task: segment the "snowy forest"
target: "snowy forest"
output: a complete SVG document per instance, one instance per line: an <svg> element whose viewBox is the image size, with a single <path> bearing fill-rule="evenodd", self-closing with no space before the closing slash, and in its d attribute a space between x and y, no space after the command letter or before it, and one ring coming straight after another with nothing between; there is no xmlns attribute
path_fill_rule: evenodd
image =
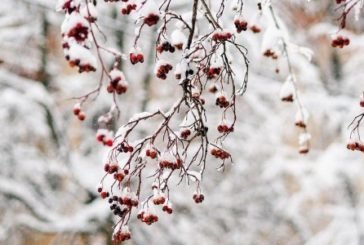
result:
<svg viewBox="0 0 364 245"><path fill-rule="evenodd" d="M2 0L0 6L0 244L8 245L129 244L218 245L364 245L364 240L364 54L364 0L71 0Z"/></svg>

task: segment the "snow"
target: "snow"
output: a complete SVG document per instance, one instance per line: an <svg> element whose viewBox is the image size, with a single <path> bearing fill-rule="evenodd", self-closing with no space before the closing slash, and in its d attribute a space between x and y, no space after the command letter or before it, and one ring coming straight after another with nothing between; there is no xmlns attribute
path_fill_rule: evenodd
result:
<svg viewBox="0 0 364 245"><path fill-rule="evenodd" d="M153 208L149 211L158 214L160 222L148 227L132 218L129 225L135 244L240 244L268 244L360 244L360 237L363 232L363 154L346 150L348 131L347 127L353 117L362 111L358 104L364 87L362 27L341 33L350 35L353 44L342 50L331 50L329 36L337 31L336 16L329 16L325 5L333 1L285 1L271 1L287 28L279 35L289 36L289 51L301 97L310 116L307 126L308 134L302 134L294 125L296 109L295 104L281 103L278 96L292 93L292 84L285 81L288 75L284 57L276 62L261 57L261 47L272 43L263 44L262 36L267 35L267 41L275 35L269 29L260 34L245 31L236 37L249 49L250 72L248 92L237 99L238 117L233 133L222 146L232 153L234 164L228 164L223 172L215 172L220 163L208 155L205 175L201 177L198 168L190 169L188 173L203 179L201 187L206 199L200 206L193 203L192 196L196 188L196 182L190 181L190 185L170 185L168 201L173 202L173 215L164 215L160 209ZM36 48L44 42L41 33L41 14L47 6L54 7L54 1L6 1L1 5L0 58L3 62L0 71L0 118L2 135L0 141L0 244L22 244L24 227L46 233L104 236L98 231L111 229L110 211L106 202L97 197L96 187L104 174L103 165L108 158L109 148L104 148L95 141L97 118L109 111L112 100L103 88L96 103L81 104L88 118L83 124L73 117L72 108L78 101L68 99L95 88L99 80L99 73L91 75L75 75L74 71L67 68L58 46L60 35L50 33L52 48L49 52L46 69L50 77L48 87L33 74L41 65L41 52ZM130 82L130 91L117 99L121 109L121 119L115 122L116 136L122 139L129 128L121 125L150 116L160 110L161 115L170 116L178 106L181 93L178 83L171 79L164 82L153 78L145 90L143 77L149 72L153 73L153 65L146 62L145 66L135 67L123 61L123 71ZM99 1L98 16L100 25L108 38L106 44L117 50L115 30L123 31L126 45L132 42L134 25L123 18L114 19L108 16L110 4ZM214 106L215 95L204 93L208 115L206 123L213 138L217 124L222 122L221 111ZM97 65L92 50L75 43L69 51L72 59L81 58L82 62ZM182 109L171 122L171 128L175 131L190 124L194 111ZM256 1L245 1L243 18L250 23L265 25L265 17L255 20ZM135 134L143 136L151 134L164 118L159 114ZM139 45L147 58L154 33L149 30ZM185 59L171 59L163 57L183 74L187 68ZM337 55L342 77L338 80L332 75L333 55ZM176 22L180 29L166 32L171 39L182 40L183 24ZM311 146L309 155L301 156L297 153L298 146L308 141ZM235 13L221 18L225 28L231 28ZM306 17L318 13L325 17L315 22L300 22ZM62 20L50 15L52 30L58 30ZM181 16L191 16L188 2L182 1L178 6L186 10ZM287 13L288 6L301 14L299 19ZM205 25L203 7L198 13L199 23ZM141 113L143 95L148 95L147 104ZM236 70L242 69L243 61L237 58ZM307 119L306 113L298 113L298 119ZM175 160L172 154L167 153L166 159ZM113 63L111 59L104 63L111 67ZM280 68L280 74L273 73L276 67ZM235 58L235 53L231 50L230 55ZM132 48L125 45L125 51Z"/></svg>
<svg viewBox="0 0 364 245"><path fill-rule="evenodd" d="M93 4L89 3L88 4L87 6L83 6L80 10L80 14L81 14L83 18L87 19L91 17L95 19L95 21L98 17L98 13L97 9Z"/></svg>
<svg viewBox="0 0 364 245"><path fill-rule="evenodd" d="M129 123L132 122L142 120L143 118L147 118L153 115L151 114L153 113L147 112L143 112L135 114L129 119Z"/></svg>
<svg viewBox="0 0 364 245"><path fill-rule="evenodd" d="M292 98L295 93L294 85L293 84L291 80L289 79L287 79L283 84L280 91L280 97L281 99L286 98L292 96Z"/></svg>
<svg viewBox="0 0 364 245"><path fill-rule="evenodd" d="M307 124L309 117L309 111L308 113L307 109L303 108L303 109L296 112L295 121L296 122L304 122L302 123Z"/></svg>
<svg viewBox="0 0 364 245"><path fill-rule="evenodd" d="M125 77L123 72L115 68L113 68L110 72L109 74L111 78L112 81L116 80L120 80L125 81Z"/></svg>
<svg viewBox="0 0 364 245"><path fill-rule="evenodd" d="M273 23L265 30L262 40L261 51L263 53L268 50L274 51L275 53L279 53L279 46L282 35L281 31L276 28Z"/></svg>
<svg viewBox="0 0 364 245"><path fill-rule="evenodd" d="M69 35L70 31L76 27L78 25L80 25L84 27L88 27L88 24L85 18L79 13L75 11L68 15L66 16L61 26L61 33L67 35Z"/></svg>
<svg viewBox="0 0 364 245"><path fill-rule="evenodd" d="M307 143L311 140L311 135L308 133L303 133L299 135L299 145L303 145Z"/></svg>
<svg viewBox="0 0 364 245"><path fill-rule="evenodd" d="M79 60L80 61L80 65L90 65L93 67L97 67L97 62L96 58L92 53L90 50L79 44L71 41L70 44L70 48L67 53L69 56L71 61Z"/></svg>
<svg viewBox="0 0 364 245"><path fill-rule="evenodd" d="M177 45L181 44L185 45L187 41L187 37L186 36L181 30L177 29L173 31L171 35L171 44L173 45Z"/></svg>

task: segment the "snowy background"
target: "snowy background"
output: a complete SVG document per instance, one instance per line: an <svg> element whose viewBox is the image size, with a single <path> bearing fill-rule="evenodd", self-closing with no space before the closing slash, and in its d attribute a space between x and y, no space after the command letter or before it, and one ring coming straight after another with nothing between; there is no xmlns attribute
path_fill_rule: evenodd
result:
<svg viewBox="0 0 364 245"><path fill-rule="evenodd" d="M293 124L296 108L279 100L280 88L286 77L284 69L278 74L274 72L278 64L261 56L262 34L244 33L242 40L249 50L250 72L248 92L238 100L238 126L226 143L235 161L222 172L215 171L219 164L210 158L203 184L206 200L198 206L192 200L192 189L181 186L173 187L174 212L172 216L161 215L158 223L148 227L133 219L130 225L134 238L126 244L266 244L355 245L364 244L364 153L347 151L348 124L359 111L358 98L364 87L364 26L362 21L355 22L349 17L349 25L344 34L352 39L350 46L342 50L330 48L331 37L337 30L335 3L328 0L314 1L273 1L275 9L286 25L291 42L312 49L314 55L311 62L299 54L293 54L292 61L298 80L302 100L310 114L308 129L312 136L312 150L306 157L298 154L297 131ZM0 120L1 126L0 149L0 244L110 244L113 221L107 204L98 197L96 188L101 178L105 151L95 140L97 116L108 110L110 98L102 93L97 102L86 108L87 120L82 123L72 116L73 96L81 95L97 86L98 74L80 75L64 61L60 40L60 26L64 15L55 12L55 2L43 0L2 0L0 7ZM147 65L132 66L127 61L122 67L130 83L130 90L120 98L121 112L120 125L125 122L136 112L158 108L168 109L173 102L174 84L169 81L161 81L147 75L154 70ZM128 50L134 30L133 24L119 14L117 5L103 6L101 21L111 47ZM145 35L144 49L148 51L153 32ZM248 5L246 10L254 20L255 4Z"/></svg>

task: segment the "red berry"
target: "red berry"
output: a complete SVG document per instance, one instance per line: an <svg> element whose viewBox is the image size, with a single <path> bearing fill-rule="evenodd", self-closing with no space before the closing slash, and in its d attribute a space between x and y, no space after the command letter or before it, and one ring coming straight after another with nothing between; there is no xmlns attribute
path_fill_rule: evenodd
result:
<svg viewBox="0 0 364 245"><path fill-rule="evenodd" d="M108 140L104 142L105 145L111 147L113 144L113 140L112 139L108 139Z"/></svg>
<svg viewBox="0 0 364 245"><path fill-rule="evenodd" d="M108 197L109 195L109 193L107 192L101 192L101 194L100 194L102 199L104 199Z"/></svg>
<svg viewBox="0 0 364 245"><path fill-rule="evenodd" d="M137 60L142 63L144 62L144 58L143 54L138 54L137 56Z"/></svg>
<svg viewBox="0 0 364 245"><path fill-rule="evenodd" d="M100 134L96 136L97 141L102 142L103 142L103 140L105 136L106 135Z"/></svg>
<svg viewBox="0 0 364 245"><path fill-rule="evenodd" d="M79 111L78 118L80 121L84 121L86 117L85 113L81 111L80 113Z"/></svg>
<svg viewBox="0 0 364 245"><path fill-rule="evenodd" d="M155 159L157 155L157 152L154 150L153 149L150 153L150 158Z"/></svg>
<svg viewBox="0 0 364 245"><path fill-rule="evenodd" d="M137 56L134 54L132 53L128 56L130 57L130 61L132 64L136 64L138 61Z"/></svg>
<svg viewBox="0 0 364 245"><path fill-rule="evenodd" d="M81 109L77 107L73 109L74 116L75 114L76 116L79 115L80 111L81 113Z"/></svg>

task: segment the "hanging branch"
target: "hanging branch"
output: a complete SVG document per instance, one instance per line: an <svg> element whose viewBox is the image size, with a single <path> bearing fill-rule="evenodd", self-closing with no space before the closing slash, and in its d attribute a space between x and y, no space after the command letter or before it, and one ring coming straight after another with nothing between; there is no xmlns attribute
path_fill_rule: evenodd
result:
<svg viewBox="0 0 364 245"><path fill-rule="evenodd" d="M283 56L285 58L288 69L289 74L288 78L286 82L283 86L287 87L282 87L281 96L282 101L293 102L294 100L298 110L296 117L295 125L300 128L302 132L299 139L299 151L301 154L305 154L309 152L310 144L310 135L307 129L307 121L308 117L307 112L302 103L298 90L297 85L297 81L296 76L293 69L288 49L287 41L281 35L280 40L282 46ZM273 20L275 26L278 31L282 30L281 29L272 5L269 5L268 7ZM293 93L291 94L284 91L288 86L293 88Z"/></svg>
<svg viewBox="0 0 364 245"><path fill-rule="evenodd" d="M136 17L137 30L135 36L133 48L129 54L130 64L137 65L144 63L144 55L138 43L143 39L146 28L157 27L155 43L156 48L154 77L162 80L171 79L170 72L174 69L174 76L182 94L167 112L157 110L151 113L144 112L133 116L125 125L121 126L115 136L110 129L111 122L119 117L118 96L128 91L128 82L122 71L118 69L121 59L127 59L125 54L104 47L98 36L106 37L97 23L98 19L96 3L85 0L80 3L73 0L64 0L59 8L67 14L62 27L63 46L66 58L71 66L78 67L79 72L93 72L97 70L97 65L101 65L99 85L96 89L75 99L80 101L74 106L74 113L82 122L87 117L83 109L97 98L100 92L105 86L105 78L109 81L106 89L114 99L109 111L98 118L99 128L97 134L97 141L110 148L108 160L104 167L105 174L98 189L101 197L108 200L111 209L117 219L117 223L114 229L113 240L120 241L130 239L131 234L127 225L134 209L139 209L137 217L146 224L151 224L157 221L158 217L154 211L157 206L162 205L162 210L167 213L172 213L169 183L173 179L180 183L184 180L190 185L193 181L195 185L194 202L199 203L203 201L202 182L209 152L214 158L221 160L219 168L223 169L228 161L232 161L231 155L222 145L229 134L233 132L237 118L236 111L236 94L243 94L247 88L248 68L247 50L244 46L236 42L235 33L223 29L219 21L225 10L225 0L221 1L218 9L214 9L203 0L195 0L189 4L191 12L190 18L177 8L172 9L173 0L165 0L158 3L146 0L138 4L132 1L123 1L121 14L127 16L132 15ZM236 49L243 59L246 71L242 88L237 92L235 71L231 65L234 61L232 55L228 52L229 48ZM207 104L214 104L221 115L221 121L217 123L216 129L210 129L206 126L210 115L216 113L207 109ZM159 123L147 136L132 141L145 123L154 125L154 121ZM110 56L114 58L114 66L109 70L103 56ZM216 98L211 101L205 99L205 93L214 93ZM212 130L218 135L214 140L210 140ZM204 27L204 21L209 24L213 30ZM198 11L202 11L204 15L199 19ZM111 185L106 184L106 179L111 179Z"/></svg>

